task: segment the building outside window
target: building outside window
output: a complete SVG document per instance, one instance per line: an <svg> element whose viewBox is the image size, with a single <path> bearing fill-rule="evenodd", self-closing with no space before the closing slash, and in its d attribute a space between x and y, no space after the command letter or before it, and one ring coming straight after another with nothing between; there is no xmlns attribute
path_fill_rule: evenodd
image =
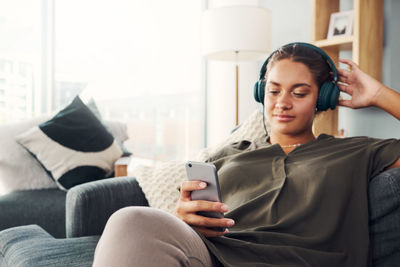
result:
<svg viewBox="0 0 400 267"><path fill-rule="evenodd" d="M41 38L41 7L38 1L21 0L9 1L1 0L0 3L0 108L0 122L6 122L22 120L33 116L37 111L35 105L35 88L40 86L40 60ZM36 93L41 93L37 89Z"/></svg>

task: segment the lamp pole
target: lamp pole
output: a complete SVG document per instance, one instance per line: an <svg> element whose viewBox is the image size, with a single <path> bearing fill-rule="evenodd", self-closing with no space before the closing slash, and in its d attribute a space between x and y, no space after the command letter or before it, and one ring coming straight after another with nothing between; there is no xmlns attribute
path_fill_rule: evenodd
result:
<svg viewBox="0 0 400 267"><path fill-rule="evenodd" d="M239 51L235 51L236 57L236 65L235 69L236 79L236 117L235 126L239 125L238 124L239 118L239 72L238 59L238 55Z"/></svg>

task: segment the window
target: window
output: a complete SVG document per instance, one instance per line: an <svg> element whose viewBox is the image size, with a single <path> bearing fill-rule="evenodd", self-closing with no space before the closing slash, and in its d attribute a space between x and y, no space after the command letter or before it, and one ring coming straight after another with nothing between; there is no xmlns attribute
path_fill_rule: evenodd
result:
<svg viewBox="0 0 400 267"><path fill-rule="evenodd" d="M40 1L34 0L14 0L12 1L0 0L0 34L1 38L0 45L0 122L15 121L25 119L32 116L38 109L40 104L39 89L34 95L34 88L40 88L41 50L41 8Z"/></svg>
<svg viewBox="0 0 400 267"><path fill-rule="evenodd" d="M7 43L0 42L0 80L4 80L0 85L0 91L4 90L4 95L0 94L0 103L5 102L5 107L0 106L0 120L13 120L17 113L20 119L49 111L58 111L68 104L76 95L82 93L93 97L104 120L118 120L126 123L130 137L126 144L135 156L156 160L182 159L192 157L203 147L205 103L203 75L203 62L200 51L200 19L204 1L172 0L168 1L158 0L84 0L11 0L7 2L7 9L0 9L0 26L1 36L7 36Z"/></svg>

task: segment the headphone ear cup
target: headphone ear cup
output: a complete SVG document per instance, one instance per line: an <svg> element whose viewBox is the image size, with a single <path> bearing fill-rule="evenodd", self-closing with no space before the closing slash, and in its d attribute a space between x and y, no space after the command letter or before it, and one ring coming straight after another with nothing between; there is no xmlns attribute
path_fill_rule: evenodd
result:
<svg viewBox="0 0 400 267"><path fill-rule="evenodd" d="M335 109L335 108L338 103L340 92L339 88L338 88L337 84L333 84L333 86L331 92L329 102L330 100L330 107L331 109Z"/></svg>
<svg viewBox="0 0 400 267"><path fill-rule="evenodd" d="M256 101L262 104L264 104L264 96L265 82L264 80L261 80L257 81L254 87L254 97Z"/></svg>
<svg viewBox="0 0 400 267"><path fill-rule="evenodd" d="M324 82L320 88L319 91L317 102L317 110L322 111L324 111L330 108L334 110L336 106L338 101L339 95L339 90L336 84L335 84L331 82Z"/></svg>

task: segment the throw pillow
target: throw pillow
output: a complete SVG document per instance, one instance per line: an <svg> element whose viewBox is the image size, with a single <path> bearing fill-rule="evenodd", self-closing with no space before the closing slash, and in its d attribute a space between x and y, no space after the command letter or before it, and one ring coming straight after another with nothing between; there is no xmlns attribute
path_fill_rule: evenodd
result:
<svg viewBox="0 0 400 267"><path fill-rule="evenodd" d="M85 94L82 95L84 96L79 95L79 97L84 104L89 108L96 117L96 118L100 120L108 131L113 135L117 142L123 152L124 157L132 155L132 153L125 147L124 142L130 137L127 135L127 131L126 124L116 121L104 121L98 108L93 98Z"/></svg>
<svg viewBox="0 0 400 267"><path fill-rule="evenodd" d="M30 152L42 165L56 182L61 189L66 190L76 185L87 182L105 178L112 173L113 164L122 154L121 150L111 134L105 128L102 124L83 102L77 96L71 104L62 110L51 119L39 125L16 137L16 140Z"/></svg>
<svg viewBox="0 0 400 267"><path fill-rule="evenodd" d="M16 191L26 190L49 189L58 188L55 182L35 158L22 146L16 142L15 137L31 128L40 124L50 119L50 115L46 115L17 122L0 124L0 196ZM104 124L118 142L121 143L127 139L126 126L124 123L113 121L105 121Z"/></svg>
<svg viewBox="0 0 400 267"><path fill-rule="evenodd" d="M186 161L168 161L156 163L154 166L137 165L133 170L128 169L128 175L136 178L144 193L151 207L157 208L168 212L173 213L180 194L178 189L183 181L186 180L186 173L184 165ZM256 109L241 125L241 126L225 139L215 146L203 149L200 152L194 160L199 161L205 161L221 148L229 144L242 140L247 140L252 141L266 134L262 122L263 118L261 110Z"/></svg>

